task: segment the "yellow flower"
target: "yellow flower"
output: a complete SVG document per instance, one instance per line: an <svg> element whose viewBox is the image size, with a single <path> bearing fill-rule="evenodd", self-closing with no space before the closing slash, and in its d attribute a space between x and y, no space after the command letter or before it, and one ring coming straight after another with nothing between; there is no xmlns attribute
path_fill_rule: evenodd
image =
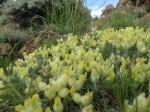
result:
<svg viewBox="0 0 150 112"><path fill-rule="evenodd" d="M125 100L124 107L124 111L127 112L149 112L150 110L150 94L146 99L145 94L146 93L142 93L140 94L134 99L133 104L133 105L128 104L128 102L129 101Z"/></svg>
<svg viewBox="0 0 150 112"><path fill-rule="evenodd" d="M39 82L38 85L38 87L40 91L44 91L48 86L47 87L46 83L42 82Z"/></svg>
<svg viewBox="0 0 150 112"><path fill-rule="evenodd" d="M19 75L21 79L23 79L28 76L28 68L21 68L19 72L18 71L18 75Z"/></svg>
<svg viewBox="0 0 150 112"><path fill-rule="evenodd" d="M48 107L47 106L45 112L52 112L50 108Z"/></svg>
<svg viewBox="0 0 150 112"><path fill-rule="evenodd" d="M62 98L66 98L69 92L69 90L68 89L64 87L65 88L60 89L60 91L58 91L58 95Z"/></svg>
<svg viewBox="0 0 150 112"><path fill-rule="evenodd" d="M91 104L87 106L82 109L82 112L94 112L93 109L93 104L92 106Z"/></svg>
<svg viewBox="0 0 150 112"><path fill-rule="evenodd" d="M81 95L80 94L76 92L75 88L72 87L70 91L72 98L74 102L79 104L81 101Z"/></svg>
<svg viewBox="0 0 150 112"><path fill-rule="evenodd" d="M91 68L95 69L96 70L97 70L98 64L96 61L91 61L90 64Z"/></svg>
<svg viewBox="0 0 150 112"><path fill-rule="evenodd" d="M99 69L100 73L105 74L106 73L105 68L104 64L103 66L102 64Z"/></svg>
<svg viewBox="0 0 150 112"><path fill-rule="evenodd" d="M68 83L70 87L73 87L75 85L76 79L73 77L69 77L68 79Z"/></svg>
<svg viewBox="0 0 150 112"><path fill-rule="evenodd" d="M48 85L44 92L46 97L48 97L49 100L51 100L55 97L56 93L56 92L53 87L52 87Z"/></svg>
<svg viewBox="0 0 150 112"><path fill-rule="evenodd" d="M55 80L51 79L49 80L49 84L53 90L54 91L56 92L60 90L62 86L60 82L59 84L59 80Z"/></svg>
<svg viewBox="0 0 150 112"><path fill-rule="evenodd" d="M90 77L92 82L95 83L97 82L100 76L100 75L97 70L93 69L92 70Z"/></svg>
<svg viewBox="0 0 150 112"><path fill-rule="evenodd" d="M65 74L64 74L60 76L58 80L58 83L62 86L66 86L68 82L68 76Z"/></svg>
<svg viewBox="0 0 150 112"><path fill-rule="evenodd" d="M137 48L140 53L146 53L147 51L147 49L144 42L142 41L138 41L137 44Z"/></svg>
<svg viewBox="0 0 150 112"><path fill-rule="evenodd" d="M6 76L4 71L3 68L0 68L0 79L1 77L4 81L6 78Z"/></svg>
<svg viewBox="0 0 150 112"><path fill-rule="evenodd" d="M25 100L24 105L25 106L21 105L17 105L15 108L16 111L19 112L42 112L42 109L41 104L39 100L39 96L40 95L36 94L31 97L33 98L29 98Z"/></svg>
<svg viewBox="0 0 150 112"><path fill-rule="evenodd" d="M81 97L81 103L85 106L91 105L89 104L92 102L93 96L93 92L89 92L89 90L85 95Z"/></svg>
<svg viewBox="0 0 150 112"><path fill-rule="evenodd" d="M81 95L78 93L73 93L72 98L74 102L79 104L81 101Z"/></svg>
<svg viewBox="0 0 150 112"><path fill-rule="evenodd" d="M145 93L142 93L138 95L137 98L134 99L133 104L133 105L137 105L138 106L138 110L144 111L145 112L144 109L145 106L145 110L148 106L150 106L148 103L149 102L150 102L150 101L149 101L148 102L145 96ZM149 100L150 100L149 98L148 100Z"/></svg>
<svg viewBox="0 0 150 112"><path fill-rule="evenodd" d="M39 76L37 77L35 82L37 83L35 84L40 84L38 83L42 82L42 78Z"/></svg>
<svg viewBox="0 0 150 112"><path fill-rule="evenodd" d="M62 102L61 103L61 98L58 96L56 96L54 100L54 103L53 108L55 112L62 112L64 108Z"/></svg>
<svg viewBox="0 0 150 112"><path fill-rule="evenodd" d="M15 108L16 111L19 112L23 112L21 111L25 109L24 106L21 105L21 103L19 106L18 104Z"/></svg>
<svg viewBox="0 0 150 112"><path fill-rule="evenodd" d="M86 79L87 75L86 72L84 75L81 75L79 76L79 80L75 81L74 85L73 86L76 90L80 90L82 87Z"/></svg>
<svg viewBox="0 0 150 112"><path fill-rule="evenodd" d="M115 77L115 73L113 71L109 71L108 74L107 80L108 79L109 80L113 80Z"/></svg>

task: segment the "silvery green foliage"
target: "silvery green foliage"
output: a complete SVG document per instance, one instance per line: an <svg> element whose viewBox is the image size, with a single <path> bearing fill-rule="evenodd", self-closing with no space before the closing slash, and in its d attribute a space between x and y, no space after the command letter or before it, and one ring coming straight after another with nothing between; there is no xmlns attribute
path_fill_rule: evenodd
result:
<svg viewBox="0 0 150 112"><path fill-rule="evenodd" d="M61 25L62 27L63 31L65 27L66 30L77 31L75 30L81 31L83 31L78 28L82 28L86 27L85 25L89 22L91 18L90 15L90 11L83 5L84 0L5 0L2 5L1 11L2 9L2 14L7 15L9 15L13 17L12 20L13 21L19 24L22 28L28 27L32 25L39 25L48 24L48 27L52 25L50 24L55 24L54 26L60 27Z"/></svg>
<svg viewBox="0 0 150 112"><path fill-rule="evenodd" d="M7 18L7 16L5 15L1 15L0 18L0 25L2 25L2 24Z"/></svg>
<svg viewBox="0 0 150 112"><path fill-rule="evenodd" d="M38 6L38 7L43 4L47 1L49 0L8 0L4 3L3 4L2 9L4 14L5 13L9 13L13 11L14 10L20 9L21 8L25 5L27 5L28 9L32 8L34 6Z"/></svg>

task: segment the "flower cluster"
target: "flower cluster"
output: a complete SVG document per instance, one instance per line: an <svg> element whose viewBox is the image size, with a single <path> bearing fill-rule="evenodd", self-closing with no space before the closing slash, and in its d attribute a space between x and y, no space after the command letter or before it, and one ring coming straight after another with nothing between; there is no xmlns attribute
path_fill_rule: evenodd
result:
<svg viewBox="0 0 150 112"><path fill-rule="evenodd" d="M125 110L125 112L149 112L150 110L150 94L146 99L145 94L146 93L141 93L141 94L137 96L134 100L132 105L128 104L128 103L127 99L124 104Z"/></svg>
<svg viewBox="0 0 150 112"><path fill-rule="evenodd" d="M26 101L25 99L24 106L22 105L17 105L15 108L16 111L19 112L42 112L42 110L41 103L40 103L38 94L35 94L35 96L34 94L32 98L28 98Z"/></svg>
<svg viewBox="0 0 150 112"><path fill-rule="evenodd" d="M16 106L16 110L19 112L26 110L33 111L34 107L39 107L38 111L41 112L42 110L42 106L39 100L39 97L42 93L42 97L46 98L51 102L53 102L53 110L56 112L62 112L65 107L64 102L63 104L64 99L69 99L80 106L83 112L93 112L94 108L92 102L94 94L92 90L87 90L81 93L81 91L86 83L98 84L97 83L101 77L109 81L115 81L116 77L120 76L124 77L130 74L133 81L142 82L146 79L150 80L150 59L149 61L150 53L150 43L147 42L150 41L150 32L144 32L142 28L137 28L128 27L128 28L119 30L109 29L97 31L94 30L91 35L87 35L81 37L70 35L66 41L58 40L58 44L55 46L52 45L50 48L45 47L37 49L33 53L29 54L24 53L24 59L18 59L13 67L13 72L12 74L17 76L26 83L26 87L24 90L24 94L36 94L31 98L27 99L24 104L24 106L20 105ZM138 58L134 58L134 56L129 55L128 51L133 47L136 47L136 51L139 54L145 54L146 57L135 56ZM2 68L0 68L0 77L4 80L6 80L6 77ZM108 42L111 46L112 51L107 49ZM50 108L46 108L47 112L51 111ZM105 54L110 54L107 58ZM123 49L125 53L121 51ZM105 52L102 51L106 50Z"/></svg>
<svg viewBox="0 0 150 112"><path fill-rule="evenodd" d="M136 45L138 50L140 53L144 53L148 52L150 44L149 42L150 40L150 36L149 31L148 29L145 33L144 30L145 29L137 27L135 30L133 27L127 27L126 29L122 29L115 31L114 29L110 29L98 31L95 32L98 34L100 44L101 43L106 43L104 42L108 41L118 48L121 47L127 50L128 49L135 45Z"/></svg>

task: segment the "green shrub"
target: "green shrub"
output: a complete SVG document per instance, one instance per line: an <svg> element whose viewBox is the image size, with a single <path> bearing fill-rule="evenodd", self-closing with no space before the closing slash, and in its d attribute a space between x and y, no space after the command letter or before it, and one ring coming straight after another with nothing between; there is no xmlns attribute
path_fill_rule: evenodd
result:
<svg viewBox="0 0 150 112"><path fill-rule="evenodd" d="M150 17L146 17L148 18L142 18L135 21L135 24L139 26L144 28L145 30L149 28L150 28L150 24L149 20L150 22Z"/></svg>
<svg viewBox="0 0 150 112"><path fill-rule="evenodd" d="M110 28L111 27L116 29L125 28L130 26L134 26L134 21L136 18L136 16L130 12L124 11L116 11L118 10L115 11L107 17L106 16L105 20L101 21L104 22L99 26L97 27L102 28Z"/></svg>
<svg viewBox="0 0 150 112"><path fill-rule="evenodd" d="M33 33L33 29L31 28L29 28L25 30L24 29L22 30L18 28L17 27L15 24L6 24L8 25L4 25L0 27L0 33L1 31L0 36L0 43L6 42L10 42L14 40L14 41L17 40L22 41L27 39L28 37L29 39L29 35Z"/></svg>
<svg viewBox="0 0 150 112"><path fill-rule="evenodd" d="M71 0L35 0L19 0L15 1L11 0L5 0L7 1L3 3L2 7L2 11L4 15L12 15L14 20L18 22L22 27L27 27L32 25L37 29L45 27L58 31L62 33L66 33L71 32L75 33L80 33L83 31L87 24L91 19L90 15L90 11L85 7L83 3L85 1L81 0L75 0L77 1ZM44 24L45 26L42 25Z"/></svg>

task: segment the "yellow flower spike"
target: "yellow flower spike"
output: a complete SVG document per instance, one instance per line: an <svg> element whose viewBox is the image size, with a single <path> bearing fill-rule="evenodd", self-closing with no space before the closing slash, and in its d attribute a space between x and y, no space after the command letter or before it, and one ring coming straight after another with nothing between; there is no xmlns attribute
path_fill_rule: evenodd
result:
<svg viewBox="0 0 150 112"><path fill-rule="evenodd" d="M106 73L105 68L104 64L103 66L102 64L99 69L99 72L103 74L105 74Z"/></svg>
<svg viewBox="0 0 150 112"><path fill-rule="evenodd" d="M74 77L73 73L71 74L69 74L68 79L68 83L70 87L73 87L75 85L76 81L75 77Z"/></svg>
<svg viewBox="0 0 150 112"><path fill-rule="evenodd" d="M53 108L55 112L62 112L64 108L62 102L61 103L61 98L58 96L56 96L54 100L54 103Z"/></svg>
<svg viewBox="0 0 150 112"><path fill-rule="evenodd" d="M72 96L76 91L77 90L73 87L72 86L70 90L69 91L69 92L71 95Z"/></svg>
<svg viewBox="0 0 150 112"><path fill-rule="evenodd" d="M90 66L86 66L85 69L87 72L91 72L91 67Z"/></svg>
<svg viewBox="0 0 150 112"><path fill-rule="evenodd" d="M28 76L28 68L21 68L18 75L20 75L20 78L23 79Z"/></svg>
<svg viewBox="0 0 150 112"><path fill-rule="evenodd" d="M68 76L65 74L63 74L59 77L58 82L61 86L66 86L68 82Z"/></svg>
<svg viewBox="0 0 150 112"><path fill-rule="evenodd" d="M146 99L145 95L146 94L142 92L142 93L139 94L134 100L132 105L128 104L128 102L129 101L125 100L124 105L124 111L127 112L149 112L150 110L149 106L150 108L150 94Z"/></svg>
<svg viewBox="0 0 150 112"><path fill-rule="evenodd" d="M81 100L81 96L82 97L79 93L75 92L74 94L73 92L72 98L75 103L80 104Z"/></svg>
<svg viewBox="0 0 150 112"><path fill-rule="evenodd" d="M125 100L124 105L124 111L127 112L131 112L131 108L129 107L128 100Z"/></svg>
<svg viewBox="0 0 150 112"><path fill-rule="evenodd" d="M74 85L73 86L76 90L80 90L82 87L87 77L87 73L83 74L85 75L80 75L79 78L79 80L75 81Z"/></svg>
<svg viewBox="0 0 150 112"><path fill-rule="evenodd" d="M32 105L33 104L37 104L37 103L39 99L39 95L37 94L33 95L33 96L31 100Z"/></svg>
<svg viewBox="0 0 150 112"><path fill-rule="evenodd" d="M43 49L42 47L43 51L45 51L47 50L47 45L44 45Z"/></svg>
<svg viewBox="0 0 150 112"><path fill-rule="evenodd" d="M72 87L69 92L70 92L72 98L75 103L80 104L81 100L81 95L78 93L77 93L75 88L73 87Z"/></svg>
<svg viewBox="0 0 150 112"><path fill-rule="evenodd" d="M83 61L80 61L79 65L78 66L78 71L83 71L83 70L87 65L88 64Z"/></svg>
<svg viewBox="0 0 150 112"><path fill-rule="evenodd" d="M17 105L15 108L16 111L19 112L42 112L42 109L38 94L36 94L31 97L33 98L29 98L24 101L24 106L20 105Z"/></svg>
<svg viewBox="0 0 150 112"><path fill-rule="evenodd" d="M94 112L93 108L93 104L92 106L91 104L87 106L82 109L82 112Z"/></svg>
<svg viewBox="0 0 150 112"><path fill-rule="evenodd" d="M96 61L99 62L102 60L102 55L101 54L97 56L96 57Z"/></svg>
<svg viewBox="0 0 150 112"><path fill-rule="evenodd" d="M53 87L49 86L44 90L46 91L44 91L46 98L47 96L49 100L51 100L56 96L56 92Z"/></svg>
<svg viewBox="0 0 150 112"><path fill-rule="evenodd" d="M145 93L142 93L138 95L137 98L134 99L133 104L134 105L138 105L138 108L140 109L144 108L142 107L147 107L148 106L147 103L148 103L146 97L145 98ZM141 110L141 111L142 111L143 110Z"/></svg>
<svg viewBox="0 0 150 112"><path fill-rule="evenodd" d="M93 92L89 92L89 90L85 95L81 97L81 101L82 105L86 106L90 105L91 101L92 103L93 96Z"/></svg>
<svg viewBox="0 0 150 112"><path fill-rule="evenodd" d="M39 82L38 85L39 90L42 91L46 90L46 88L48 88L47 84L43 82Z"/></svg>
<svg viewBox="0 0 150 112"><path fill-rule="evenodd" d="M62 86L59 82L59 80L53 80L51 79L49 83L50 86L51 84L51 89L52 87L53 91L58 92L61 88Z"/></svg>
<svg viewBox="0 0 150 112"><path fill-rule="evenodd" d="M35 81L37 85L38 84L41 82L42 82L42 78L39 76L38 76Z"/></svg>
<svg viewBox="0 0 150 112"><path fill-rule="evenodd" d="M56 75L57 73L57 67L55 66L51 66L51 71L52 75Z"/></svg>
<svg viewBox="0 0 150 112"><path fill-rule="evenodd" d="M19 112L23 112L21 111L25 109L24 107L24 105L23 107L20 103L20 105L15 106L15 111Z"/></svg>
<svg viewBox="0 0 150 112"><path fill-rule="evenodd" d="M5 80L6 78L5 72L4 72L3 68L0 68L0 78L2 78L2 80Z"/></svg>
<svg viewBox="0 0 150 112"><path fill-rule="evenodd" d="M110 80L114 80L115 76L115 73L113 71L109 71L108 74L108 78L106 79Z"/></svg>
<svg viewBox="0 0 150 112"><path fill-rule="evenodd" d="M140 53L146 53L147 51L147 49L144 42L142 41L138 41L137 44L137 48Z"/></svg>
<svg viewBox="0 0 150 112"><path fill-rule="evenodd" d="M96 61L91 61L90 64L91 68L93 68L93 69L97 70L98 65Z"/></svg>
<svg viewBox="0 0 150 112"><path fill-rule="evenodd" d="M27 66L31 67L35 65L33 64L35 64L33 60L29 60L29 65Z"/></svg>
<svg viewBox="0 0 150 112"><path fill-rule="evenodd" d="M48 53L45 49L45 52L44 50L42 55L46 58L48 58Z"/></svg>
<svg viewBox="0 0 150 112"><path fill-rule="evenodd" d="M97 82L100 76L98 72L97 71L97 70L92 69L92 71L90 77L92 82L95 83Z"/></svg>
<svg viewBox="0 0 150 112"><path fill-rule="evenodd" d="M69 92L69 90L68 89L64 87L65 88L61 88L59 92L58 90L58 95L62 98L66 98Z"/></svg>
<svg viewBox="0 0 150 112"><path fill-rule="evenodd" d="M50 108L48 107L47 106L45 112L52 112Z"/></svg>

